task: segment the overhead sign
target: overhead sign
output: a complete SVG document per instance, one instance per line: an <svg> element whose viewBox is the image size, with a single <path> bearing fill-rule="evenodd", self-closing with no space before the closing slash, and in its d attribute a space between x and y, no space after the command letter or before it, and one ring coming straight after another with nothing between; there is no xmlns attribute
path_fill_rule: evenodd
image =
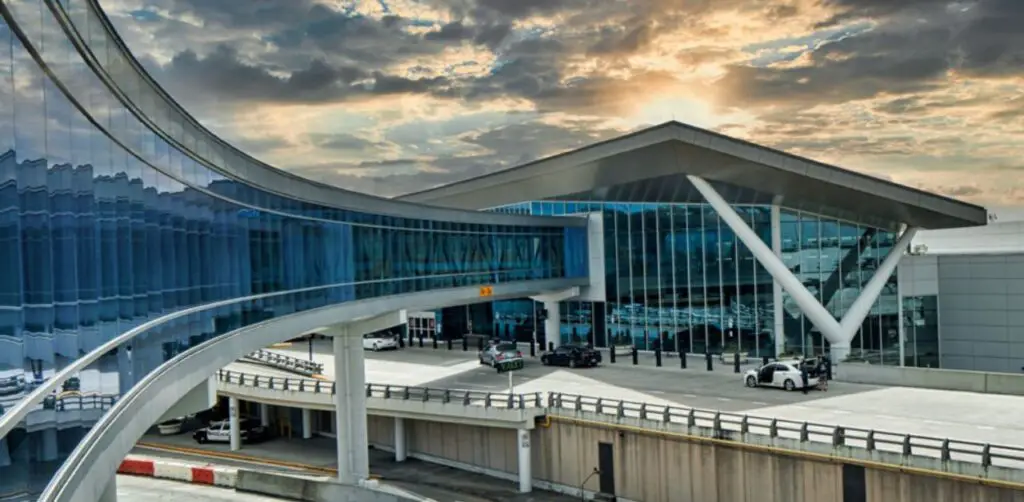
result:
<svg viewBox="0 0 1024 502"><path fill-rule="evenodd" d="M491 286L481 286L479 290L480 292L480 296L483 297L489 297L493 295L493 287Z"/></svg>

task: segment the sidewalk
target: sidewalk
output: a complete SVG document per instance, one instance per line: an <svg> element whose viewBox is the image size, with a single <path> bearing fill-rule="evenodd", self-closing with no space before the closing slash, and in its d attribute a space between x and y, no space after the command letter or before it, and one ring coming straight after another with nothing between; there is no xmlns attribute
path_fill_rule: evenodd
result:
<svg viewBox="0 0 1024 502"><path fill-rule="evenodd" d="M322 476L333 476L336 472L335 439L318 436L308 440L294 439L276 439L264 443L247 445L237 452L230 452L228 445L220 444L197 445L187 434L173 436L146 435L138 445L132 456L159 459L172 464L212 464L229 471L241 468ZM371 448L370 455L371 476L384 482L441 502L457 500L461 502L567 502L579 499L536 489L531 494L519 494L514 483L492 477L429 463L411 458L401 463L395 462L392 453Z"/></svg>

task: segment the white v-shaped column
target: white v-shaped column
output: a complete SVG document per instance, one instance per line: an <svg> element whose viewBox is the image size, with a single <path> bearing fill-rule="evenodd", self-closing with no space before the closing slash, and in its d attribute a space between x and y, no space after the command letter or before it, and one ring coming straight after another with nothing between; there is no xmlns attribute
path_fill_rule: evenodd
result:
<svg viewBox="0 0 1024 502"><path fill-rule="evenodd" d="M895 270L905 250L916 233L918 228L908 228L882 262L873 277L861 289L861 293L849 308L841 321L837 321L831 314L802 283L722 197L704 179L694 176L686 176L689 180L735 234L752 252L755 258L793 299L802 312L830 343L834 356L848 352L850 343L881 293L888 279ZM781 332L775 336L784 336Z"/></svg>

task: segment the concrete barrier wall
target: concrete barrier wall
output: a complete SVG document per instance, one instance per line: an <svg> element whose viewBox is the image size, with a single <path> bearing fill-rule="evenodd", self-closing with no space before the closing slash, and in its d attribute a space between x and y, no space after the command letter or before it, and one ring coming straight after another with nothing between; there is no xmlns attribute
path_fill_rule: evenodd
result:
<svg viewBox="0 0 1024 502"><path fill-rule="evenodd" d="M427 455L455 462L468 464L495 471L514 474L518 473L518 461L517 430L452 423L405 419L406 444L409 452ZM394 447L394 418L382 416L369 416L367 426L369 443L388 447Z"/></svg>
<svg viewBox="0 0 1024 502"><path fill-rule="evenodd" d="M973 502L1024 502L1024 490L1005 487L988 486L970 482L939 478L931 476L868 468L865 472L866 502L936 502L940 501Z"/></svg>
<svg viewBox="0 0 1024 502"><path fill-rule="evenodd" d="M1024 395L1024 374L1000 373L954 370L884 366L859 363L844 363L837 366L835 378L840 381L855 383L937 389L997 394Z"/></svg>
<svg viewBox="0 0 1024 502"><path fill-rule="evenodd" d="M851 499L869 502L933 502L940 501L995 502L1024 502L1024 484L983 480L969 475L930 474L924 469L900 465L897 457L891 466L877 460L836 457L834 453L788 450L777 445L747 444L725 440L699 439L670 431L567 418L553 417L548 426L531 430L532 473L536 486L578 495L581 484L599 465L600 443L612 445L616 494L621 502L639 501L692 502L844 502ZM518 473L516 432L508 429L404 419L408 452L413 456L510 480ZM394 419L374 415L368 419L369 441L387 449L394 446ZM583 489L590 494L599 490L599 476L590 477Z"/></svg>
<svg viewBox="0 0 1024 502"><path fill-rule="evenodd" d="M360 486L344 485L329 480L317 479L259 471L254 471L239 469L237 473L235 489L240 492L260 494L284 499L314 502L395 502L420 501L420 498L408 497Z"/></svg>
<svg viewBox="0 0 1024 502"><path fill-rule="evenodd" d="M612 444L616 495L623 499L642 501L688 502L692 501L769 502L809 502L842 501L842 471L839 465L804 460L710 444L705 444L603 428L555 422L548 428L535 430L534 471L535 478L559 485L579 486L598 464L598 444L605 443ZM598 491L599 479L595 476L586 483L585 490Z"/></svg>

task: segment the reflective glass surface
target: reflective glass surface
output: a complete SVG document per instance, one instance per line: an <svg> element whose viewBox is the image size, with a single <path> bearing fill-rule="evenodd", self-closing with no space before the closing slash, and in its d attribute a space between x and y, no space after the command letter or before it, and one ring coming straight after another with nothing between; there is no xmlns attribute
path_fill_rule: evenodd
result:
<svg viewBox="0 0 1024 502"><path fill-rule="evenodd" d="M562 341L594 342L598 346L613 344L634 344L641 350L653 349L659 344L664 350L696 353L734 351L757 355L774 353L774 315L772 278L709 205L700 204L655 204L600 202L544 201L517 204L495 210L515 214L556 215L602 211L604 227L606 302L600 303L573 301L563 302L560 312ZM500 302L495 306L496 322L533 326L533 306L528 302ZM768 245L771 240L770 208L766 206L736 206L736 210ZM543 332L543 322L538 322L538 331Z"/></svg>
<svg viewBox="0 0 1024 502"><path fill-rule="evenodd" d="M862 288L875 274L878 267L891 250L897 239L895 232L827 219L815 215L782 209L780 218L781 250L784 263L837 319L841 318L861 293ZM850 359L880 364L899 365L899 306L897 274L893 273L851 343ZM826 348L821 334L801 312L790 296L784 292L783 303L785 342L784 352L792 354L821 354Z"/></svg>
<svg viewBox="0 0 1024 502"><path fill-rule="evenodd" d="M529 201L492 209L511 214L558 215L602 211L604 225L606 302L564 302L560 311L562 341L592 342L599 346L634 343L641 351L659 345L666 350L699 353L743 352L752 356L784 354L819 355L827 349L820 334L785 291L778 300L774 297L773 279L708 204L652 204L604 202ZM837 319L841 319L896 242L896 233L781 208L778 228L781 260ZM893 273L853 340L850 358L884 364L899 364L899 328L897 274ZM528 300L495 304L495 321L501 334L506 323L519 339L533 330L535 306ZM766 244L772 245L771 207L738 205L733 207ZM776 300L781 302L781 319L776 319ZM543 322L537 321L537 332L543 333Z"/></svg>
<svg viewBox="0 0 1024 502"><path fill-rule="evenodd" d="M262 319L345 301L459 286L586 275L586 228L566 228L555 223L524 224L520 218L486 216L490 224L472 223L473 215L456 221L375 214L310 202L273 191L271 179L287 179L296 186L329 190L262 166L201 129L131 64L95 3L84 0L5 0L0 28L0 254L0 415L70 362L127 330L184 307L259 294L276 295L194 315L147 333L101 359L37 409L21 427L0 440L0 500L31 500L43 487L55 469L115 398L158 365L189 347Z"/></svg>
<svg viewBox="0 0 1024 502"><path fill-rule="evenodd" d="M904 339L904 366L911 366L933 368L941 368L940 360L938 299L936 295L902 297L903 306Z"/></svg>

